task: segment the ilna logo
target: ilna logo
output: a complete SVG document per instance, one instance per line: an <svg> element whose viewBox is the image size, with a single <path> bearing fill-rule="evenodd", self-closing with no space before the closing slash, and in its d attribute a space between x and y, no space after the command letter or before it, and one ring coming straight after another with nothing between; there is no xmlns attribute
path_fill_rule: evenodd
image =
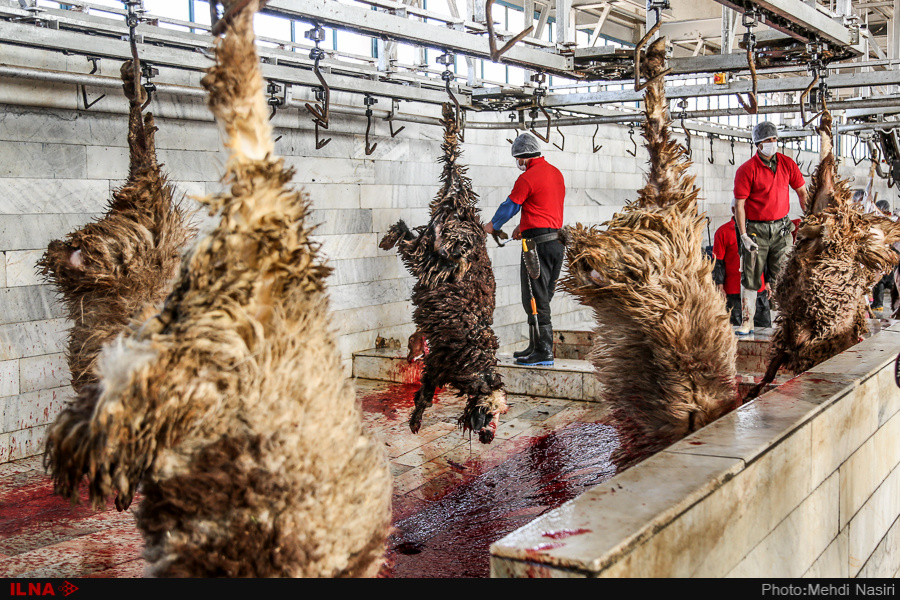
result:
<svg viewBox="0 0 900 600"><path fill-rule="evenodd" d="M64 596L68 596L79 588L67 581L66 581L55 591L51 583L32 583L10 582L10 592L11 596L55 596L57 590Z"/></svg>

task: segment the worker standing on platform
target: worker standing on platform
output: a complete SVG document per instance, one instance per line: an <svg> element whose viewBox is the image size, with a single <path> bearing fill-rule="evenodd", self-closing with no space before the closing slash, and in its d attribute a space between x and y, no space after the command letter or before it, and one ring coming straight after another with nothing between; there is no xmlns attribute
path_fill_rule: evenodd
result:
<svg viewBox="0 0 900 600"><path fill-rule="evenodd" d="M806 202L805 181L796 163L789 157L776 151L778 134L775 124L765 121L753 127L752 140L758 150L754 156L738 168L734 183L735 217L741 246L742 270L741 288L742 308L742 325L735 331L739 335L747 335L753 332L757 293L762 283L762 272L767 269L770 289L777 281L792 244L793 223L789 219L789 189L795 189L801 210L805 210Z"/></svg>
<svg viewBox="0 0 900 600"><path fill-rule="evenodd" d="M738 326L742 325L741 298L741 265L739 245L737 239L736 219L732 219L721 226L715 231L713 250L715 265L713 272L713 279L718 289L726 298L726 308L730 314L731 325ZM754 321L754 328L765 328L771 326L771 320L768 297L768 293L765 286L765 275L762 284L758 291ZM734 203L732 203L732 215L734 212Z"/></svg>
<svg viewBox="0 0 900 600"><path fill-rule="evenodd" d="M564 178L560 171L543 159L537 138L529 133L522 133L512 143L512 155L522 173L517 179L509 196L499 207L491 221L484 226L487 233L492 235L521 210L522 214L520 223L513 232L513 239L523 239L523 252L520 273L523 306L528 316L530 344L525 351L513 353L519 365L553 365L553 335L550 304L564 259L565 247L558 239L558 231L562 227L565 192Z"/></svg>

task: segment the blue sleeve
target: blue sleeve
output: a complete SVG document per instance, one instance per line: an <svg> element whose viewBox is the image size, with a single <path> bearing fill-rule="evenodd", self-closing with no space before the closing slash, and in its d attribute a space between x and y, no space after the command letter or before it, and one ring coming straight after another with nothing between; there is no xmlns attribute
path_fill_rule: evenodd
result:
<svg viewBox="0 0 900 600"><path fill-rule="evenodd" d="M498 208L491 222L495 230L499 230L507 222L521 210L521 205L515 203L508 197Z"/></svg>

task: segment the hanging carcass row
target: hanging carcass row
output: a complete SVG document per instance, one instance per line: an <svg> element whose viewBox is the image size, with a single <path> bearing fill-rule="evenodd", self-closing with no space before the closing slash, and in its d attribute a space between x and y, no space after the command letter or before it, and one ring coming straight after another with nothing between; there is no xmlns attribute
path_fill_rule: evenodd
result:
<svg viewBox="0 0 900 600"><path fill-rule="evenodd" d="M478 200L464 166L460 165L459 126L452 107L445 103L443 111L444 138L442 144L442 187L430 205L430 222L411 231L402 220L392 226L380 242L380 249L389 250L396 245L407 270L417 278L412 295L415 324L427 343L421 386L414 396L415 405L409 424L414 433L419 431L425 409L432 405L436 389L450 384L460 396L467 398L467 405L459 421L460 427L476 432L482 444L493 441L500 415L507 410L506 395L498 372L496 354L499 344L492 327L495 304L495 279L486 247L486 237L476 204Z"/></svg>
<svg viewBox="0 0 900 600"><path fill-rule="evenodd" d="M795 243L775 287L773 298L779 311L769 352L769 363L764 377L748 394L744 401L754 398L772 381L782 365L796 374L811 368L856 344L867 331L868 294L877 280L897 264L898 256L889 246L900 240L900 225L877 212L866 213L853 202L848 180L839 177L833 149L832 117L826 106L817 130L820 135L820 162L808 186L806 210L797 232Z"/></svg>
<svg viewBox="0 0 900 600"><path fill-rule="evenodd" d="M702 231L706 219L696 211L698 192L684 150L671 136L662 76L665 67L665 38L650 44L641 66L641 74L651 80L646 88L643 132L650 159L646 185L638 192L638 198L605 224L606 229L578 224L561 232L566 244L567 273L559 285L595 311L596 333L591 357L602 388L602 399L608 403L620 436L620 446L612 458L621 470L713 421L736 405L735 370L735 341L722 295L718 294L710 276L714 264L704 257Z"/></svg>
<svg viewBox="0 0 900 600"><path fill-rule="evenodd" d="M68 334L67 357L73 387L76 393L96 381L95 364L102 346L124 330L132 318L145 308L157 311L172 287L184 245L194 231L186 225L185 213L179 203L174 201L174 191L157 161L155 146L155 125L153 115L142 111L147 92L139 84L140 66L129 59L121 67L124 92L130 104L128 134L130 164L127 182L115 192L104 217L70 234L63 240L53 240L38 264L42 272L59 291L72 327ZM84 418L93 408L71 405L62 418Z"/></svg>
<svg viewBox="0 0 900 600"><path fill-rule="evenodd" d="M152 575L202 577L359 576L376 574L382 563L391 514L391 479L382 444L364 431L352 383L345 377L329 323L325 281L328 272L311 237L309 197L288 187L293 172L276 156L252 27L259 1L235 0L224 32L216 42L216 63L202 80L229 151L223 193L202 200L221 220L184 258L179 279L160 313L102 350L95 410L88 422L55 431L45 456L59 493L76 499L79 485L86 476L92 501L98 506L115 493L118 508L128 507L140 485L142 498L135 514L145 542L144 555Z"/></svg>

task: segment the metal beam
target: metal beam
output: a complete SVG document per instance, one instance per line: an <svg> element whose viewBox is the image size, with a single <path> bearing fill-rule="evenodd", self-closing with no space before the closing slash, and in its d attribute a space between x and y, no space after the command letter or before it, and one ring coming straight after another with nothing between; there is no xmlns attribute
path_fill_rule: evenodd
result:
<svg viewBox="0 0 900 600"><path fill-rule="evenodd" d="M128 42L117 38L88 35L61 30L52 30L31 25L0 21L0 43L50 49L64 52L124 60L131 58L131 50ZM433 89L381 81L342 74L336 68L326 75L329 86L335 90L432 103L442 103L448 101L441 80L435 80ZM155 65L198 71L205 71L212 63L210 58L198 52L149 44L139 44L139 53L143 60ZM263 77L286 83L315 88L320 85L312 70L288 65L286 60L279 64L261 64ZM308 58L298 53L284 53L289 56L289 61L299 65L313 64ZM457 96L461 104L468 107L471 103L466 89L459 89Z"/></svg>
<svg viewBox="0 0 900 600"><path fill-rule="evenodd" d="M852 46L850 30L842 24L821 13L813 6L808 5L800 0L715 0L720 3L739 12L744 13L746 5L755 5L768 15L764 23L804 42L810 41L811 34L815 34L827 41L842 46Z"/></svg>
<svg viewBox="0 0 900 600"><path fill-rule="evenodd" d="M302 21L312 22L373 37L381 37L478 58L490 59L489 41L484 37L461 31L412 20L404 17L370 10L329 0L271 0L264 11ZM572 60L568 57L527 46L525 42L518 44L502 56L504 63L537 70L541 70L571 76Z"/></svg>
<svg viewBox="0 0 900 600"><path fill-rule="evenodd" d="M543 103L549 107L558 107L588 104L600 104L626 102L637 102L643 99L643 92L635 92L631 90L583 93L557 94L549 94ZM752 86L750 81L742 80L723 85L710 84L677 86L667 86L666 94L669 99L699 97L719 96L751 92ZM832 89L900 84L900 71L885 71L874 73L864 73L849 75L833 75L828 78L828 86ZM812 79L805 77L791 77L776 79L758 80L758 93L763 94L768 93L804 91ZM476 90L475 99L479 98Z"/></svg>

